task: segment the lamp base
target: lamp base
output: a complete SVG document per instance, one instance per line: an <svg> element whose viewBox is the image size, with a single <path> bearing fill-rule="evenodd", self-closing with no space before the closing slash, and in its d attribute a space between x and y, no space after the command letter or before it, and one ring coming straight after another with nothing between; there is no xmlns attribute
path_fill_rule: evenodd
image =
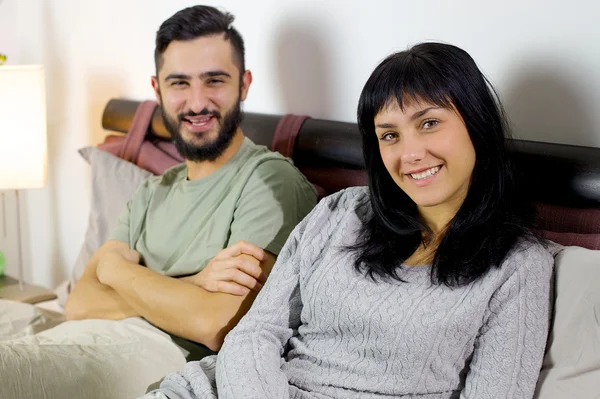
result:
<svg viewBox="0 0 600 399"><path fill-rule="evenodd" d="M51 300L57 298L56 294L50 290L46 288L34 285L23 283L23 290L20 290L18 279L17 280L8 276L2 276L0 279L0 299L4 299L33 304L40 302Z"/></svg>

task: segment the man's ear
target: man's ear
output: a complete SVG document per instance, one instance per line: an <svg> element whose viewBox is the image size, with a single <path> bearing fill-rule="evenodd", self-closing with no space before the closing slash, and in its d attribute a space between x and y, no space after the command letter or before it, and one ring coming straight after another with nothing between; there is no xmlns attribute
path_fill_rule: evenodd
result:
<svg viewBox="0 0 600 399"><path fill-rule="evenodd" d="M160 89L158 80L157 76L152 76L151 79L151 83L155 93L156 99L156 100L159 104L161 102L160 97Z"/></svg>
<svg viewBox="0 0 600 399"><path fill-rule="evenodd" d="M246 70L242 76L241 83L242 85L241 90L240 101L245 101L245 100L247 96L250 85L252 82L252 74L250 70Z"/></svg>

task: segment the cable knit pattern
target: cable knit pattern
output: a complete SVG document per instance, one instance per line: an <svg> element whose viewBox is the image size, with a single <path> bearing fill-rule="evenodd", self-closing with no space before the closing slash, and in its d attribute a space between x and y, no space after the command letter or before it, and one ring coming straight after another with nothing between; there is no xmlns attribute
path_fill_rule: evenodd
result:
<svg viewBox="0 0 600 399"><path fill-rule="evenodd" d="M342 248L355 242L359 225L368 217L370 210L367 188L350 188L324 199L294 231L281 252L274 270L250 311L227 337L219 356L188 364L182 373L168 376L159 389L170 398L279 399L414 398L431 399L466 398L475 399L532 398L542 359L548 331L549 303L553 257L539 244L520 244L512 250L501 267L492 269L486 276L467 286L456 288L430 284L430 267L404 267L400 273L406 283L374 281L356 272L353 266L353 255Z"/></svg>

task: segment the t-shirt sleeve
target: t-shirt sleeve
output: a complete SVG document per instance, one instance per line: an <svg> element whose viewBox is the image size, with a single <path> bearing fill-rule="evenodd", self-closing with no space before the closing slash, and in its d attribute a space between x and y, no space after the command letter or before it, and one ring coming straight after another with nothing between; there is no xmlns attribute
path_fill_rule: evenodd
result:
<svg viewBox="0 0 600 399"><path fill-rule="evenodd" d="M317 202L317 194L315 189L308 181L289 161L282 159L274 159L263 162L257 166L245 185L235 210L228 245L229 246L239 241L244 240L260 247L274 254L278 255L294 227L310 212Z"/></svg>
<svg viewBox="0 0 600 399"><path fill-rule="evenodd" d="M135 222L140 216L145 214L152 189L151 190L153 176L143 181L135 191L132 197L127 203L125 208L118 219L115 227L111 232L107 240L112 240L124 242L130 246L130 248L134 248L136 238L132 231L132 226L139 224ZM133 212L135 208L137 211Z"/></svg>
<svg viewBox="0 0 600 399"><path fill-rule="evenodd" d="M549 328L550 295L551 291L553 258L540 244L529 249L520 251L510 259L514 264L514 271L491 298L484 323L476 340L474 353L466 379L465 388L461 394L460 399L532 398L541 366Z"/></svg>
<svg viewBox="0 0 600 399"><path fill-rule="evenodd" d="M127 202L126 209L122 213L118 219L117 224L109 236L109 240L120 241L130 245L130 224L131 210L132 200Z"/></svg>

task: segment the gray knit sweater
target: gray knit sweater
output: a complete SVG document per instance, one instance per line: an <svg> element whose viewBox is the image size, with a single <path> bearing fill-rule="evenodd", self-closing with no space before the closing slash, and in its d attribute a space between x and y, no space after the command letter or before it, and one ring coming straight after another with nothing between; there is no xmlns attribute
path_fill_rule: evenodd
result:
<svg viewBox="0 0 600 399"><path fill-rule="evenodd" d="M248 313L228 335L218 356L187 364L182 373L167 376L159 390L170 398L274 399L417 398L425 399L460 398L479 399L532 398L543 356L548 330L553 257L539 244L520 244L513 249L500 268L494 268L475 283L459 288L430 284L430 267L404 267L400 274L406 282L375 282L354 270L352 254L342 248L355 242L359 225L370 213L366 188L351 188L324 199L289 237L266 284Z"/></svg>

